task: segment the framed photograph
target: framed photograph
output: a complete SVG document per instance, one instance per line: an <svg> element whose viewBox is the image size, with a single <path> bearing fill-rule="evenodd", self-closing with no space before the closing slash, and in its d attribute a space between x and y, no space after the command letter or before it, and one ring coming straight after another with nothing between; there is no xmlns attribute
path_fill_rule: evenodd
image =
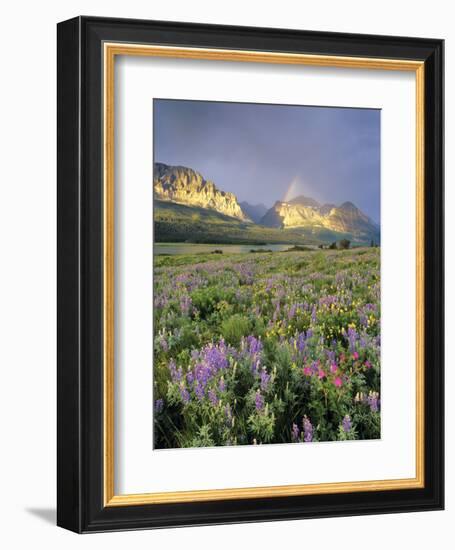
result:
<svg viewBox="0 0 455 550"><path fill-rule="evenodd" d="M444 488L443 411L443 40L376 36L163 22L80 17L58 24L58 525L76 532L85 532L443 509Z"/></svg>

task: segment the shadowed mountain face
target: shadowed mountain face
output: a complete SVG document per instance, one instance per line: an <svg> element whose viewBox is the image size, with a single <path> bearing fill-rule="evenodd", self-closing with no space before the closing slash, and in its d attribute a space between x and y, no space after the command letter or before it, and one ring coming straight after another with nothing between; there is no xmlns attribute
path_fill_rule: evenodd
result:
<svg viewBox="0 0 455 550"><path fill-rule="evenodd" d="M242 209L255 223L259 223L262 218L269 209L262 203L253 205L245 201L240 203Z"/></svg>
<svg viewBox="0 0 455 550"><path fill-rule="evenodd" d="M265 214L260 223L265 226L285 229L310 228L322 228L337 232L350 234L355 238L361 240L372 240L379 243L379 226L375 223L351 202L346 202L339 206L328 204L321 205L312 198L300 196L286 202L277 201L273 207Z"/></svg>
<svg viewBox="0 0 455 550"><path fill-rule="evenodd" d="M209 209L234 218L244 221L251 221L249 217L245 214L239 204L235 195L231 193L219 190L213 182L209 180L205 180L201 174L189 168L181 166L171 166L161 163L155 163L154 170L154 189L155 197L163 201L170 201L179 204Z"/></svg>
<svg viewBox="0 0 455 550"><path fill-rule="evenodd" d="M207 180L199 173L189 168L181 166L171 166L161 163L154 163L154 180L156 240L186 240L197 237L199 241L209 235L212 242L216 242L218 234L221 242L227 242L231 239L238 241L243 235L246 240L253 242L295 242L305 237L310 242L327 242L347 238L359 243L380 242L380 228L351 202L346 202L339 206L332 204L321 204L310 197L300 196L285 202L278 201L269 210L262 204L252 205L247 202L239 203L235 195L218 189L214 182Z"/></svg>

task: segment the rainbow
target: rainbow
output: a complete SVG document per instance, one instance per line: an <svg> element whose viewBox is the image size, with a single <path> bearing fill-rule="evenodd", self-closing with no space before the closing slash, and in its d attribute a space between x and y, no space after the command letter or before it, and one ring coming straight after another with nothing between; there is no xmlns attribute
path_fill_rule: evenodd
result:
<svg viewBox="0 0 455 550"><path fill-rule="evenodd" d="M304 195L314 197L314 194L310 191L308 191L308 186L303 182L299 176L295 176L290 182L284 195L281 202L287 202L296 197L300 195Z"/></svg>

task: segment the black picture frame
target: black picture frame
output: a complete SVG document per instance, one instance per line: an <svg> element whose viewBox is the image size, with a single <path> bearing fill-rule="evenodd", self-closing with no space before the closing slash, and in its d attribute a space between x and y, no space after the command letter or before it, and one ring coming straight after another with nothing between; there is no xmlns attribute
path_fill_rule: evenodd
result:
<svg viewBox="0 0 455 550"><path fill-rule="evenodd" d="M57 525L79 533L149 528L358 515L444 509L444 337L443 86L444 45L442 40L241 27L90 17L78 17L58 24L58 199L57 249L58 253L58 466ZM106 507L104 503L103 422L103 222L103 173L102 44L106 41L280 52L423 61L425 70L425 137L424 208L425 224L424 311L425 484L423 488L281 497Z"/></svg>

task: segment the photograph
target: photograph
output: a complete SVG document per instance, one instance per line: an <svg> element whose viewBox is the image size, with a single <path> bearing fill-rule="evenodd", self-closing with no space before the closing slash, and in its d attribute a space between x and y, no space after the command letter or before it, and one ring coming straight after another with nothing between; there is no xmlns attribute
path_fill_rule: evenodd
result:
<svg viewBox="0 0 455 550"><path fill-rule="evenodd" d="M154 449L331 442L381 439L381 109L153 98L153 149L149 155L153 166L153 203L149 208L154 221L153 250L154 273L153 344L153 438Z"/></svg>

